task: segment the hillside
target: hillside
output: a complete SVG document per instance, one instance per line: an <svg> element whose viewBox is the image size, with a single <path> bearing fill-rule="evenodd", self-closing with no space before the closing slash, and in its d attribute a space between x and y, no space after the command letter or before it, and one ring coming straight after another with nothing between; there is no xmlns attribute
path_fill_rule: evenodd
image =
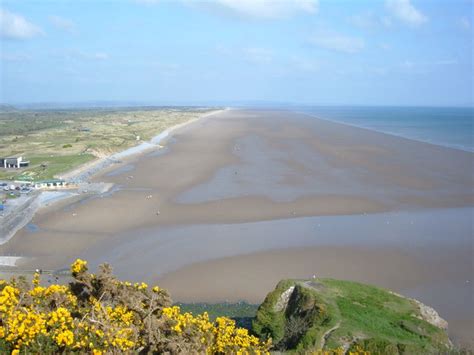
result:
<svg viewBox="0 0 474 355"><path fill-rule="evenodd" d="M411 353L438 353L452 348L446 332L447 324L433 309L424 305L419 302L376 287L353 282L327 279L303 280L282 280L260 306L253 324L253 329L261 339L272 338L275 350L331 350L340 349L352 351L360 349L374 353L394 354Z"/></svg>
<svg viewBox="0 0 474 355"><path fill-rule="evenodd" d="M14 106L6 104L0 104L0 113L14 112L18 110L14 107Z"/></svg>

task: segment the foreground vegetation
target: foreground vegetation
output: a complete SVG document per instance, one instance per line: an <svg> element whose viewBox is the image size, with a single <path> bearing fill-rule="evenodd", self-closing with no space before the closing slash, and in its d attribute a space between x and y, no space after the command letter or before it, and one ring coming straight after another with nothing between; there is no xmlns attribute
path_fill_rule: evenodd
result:
<svg viewBox="0 0 474 355"><path fill-rule="evenodd" d="M20 171L0 169L0 179L15 179L36 180L49 179L96 158L126 149L140 142L136 140L148 140L170 127L190 120L207 111L207 109L187 108L174 109L170 108L136 108L114 109L52 110L31 111L16 110L12 109L0 111L0 157L16 156L21 155L31 162L30 167Z"/></svg>
<svg viewBox="0 0 474 355"><path fill-rule="evenodd" d="M95 354L128 352L157 353L207 353L211 354L238 353L266 353L271 345L270 341L264 343L254 336L250 335L247 329L237 328L234 321L225 317L218 317L212 322L207 313L195 316L190 313L183 313L178 306L172 306L168 293L157 286L150 288L145 283L133 284L117 280L112 274L109 266L104 265L97 275L88 273L86 261L78 260L71 267L73 281L68 285L51 285L47 287L40 286L40 274L35 274L32 283L27 282L23 279L13 279L9 282L0 281L0 353L55 353L86 352Z"/></svg>
<svg viewBox="0 0 474 355"><path fill-rule="evenodd" d="M251 330L252 326L252 322L256 315L259 305L242 302L232 303L225 302L221 303L175 303L183 311L195 314L207 313L212 321L219 317L225 316L234 320L237 326Z"/></svg>
<svg viewBox="0 0 474 355"><path fill-rule="evenodd" d="M40 274L35 274L31 282L22 277L7 282L0 279L0 353L109 353L160 353L183 354L197 353L218 354L261 354L273 351L317 354L315 355L423 354L456 353L446 334L446 324L434 310L418 302L379 288L353 282L325 279L281 281L259 307L245 303L223 304L173 304L167 292L157 286L149 287L144 283L131 283L118 280L112 275L110 266L104 264L96 275L88 272L87 262L79 259L71 265L71 282L67 285L41 286ZM242 328L237 325L235 319L244 323Z"/></svg>

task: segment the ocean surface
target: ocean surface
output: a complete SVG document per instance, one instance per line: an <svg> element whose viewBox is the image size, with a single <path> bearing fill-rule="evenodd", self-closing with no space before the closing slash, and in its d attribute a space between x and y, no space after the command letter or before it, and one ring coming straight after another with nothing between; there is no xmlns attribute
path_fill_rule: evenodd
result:
<svg viewBox="0 0 474 355"><path fill-rule="evenodd" d="M474 152L474 107L379 107L357 106L319 106L317 107L300 107L299 111L313 115L320 118L378 131L416 140L459 149Z"/></svg>

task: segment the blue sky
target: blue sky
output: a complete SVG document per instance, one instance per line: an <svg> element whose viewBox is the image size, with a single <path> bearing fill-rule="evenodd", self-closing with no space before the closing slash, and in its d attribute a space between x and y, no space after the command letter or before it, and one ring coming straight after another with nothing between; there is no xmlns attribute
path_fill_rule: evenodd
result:
<svg viewBox="0 0 474 355"><path fill-rule="evenodd" d="M226 0L204 1L182 0L118 0L114 1L60 0L53 1L3 0L0 4L0 103L123 101L156 104L194 104L254 102L260 101L303 104L412 105L473 105L473 2L469 0L356 0Z"/></svg>

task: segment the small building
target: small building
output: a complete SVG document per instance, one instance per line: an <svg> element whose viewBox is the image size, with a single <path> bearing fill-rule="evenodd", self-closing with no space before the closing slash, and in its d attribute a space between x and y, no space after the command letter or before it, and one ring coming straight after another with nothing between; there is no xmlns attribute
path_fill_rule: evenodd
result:
<svg viewBox="0 0 474 355"><path fill-rule="evenodd" d="M68 184L65 180L59 179L52 179L48 180L43 180L35 182L33 186L36 189L50 189L66 187Z"/></svg>
<svg viewBox="0 0 474 355"><path fill-rule="evenodd" d="M29 165L29 161L23 160L24 159L20 156L21 157L16 157L0 158L0 166L7 169L8 168L17 168L17 169L21 168L26 167Z"/></svg>

